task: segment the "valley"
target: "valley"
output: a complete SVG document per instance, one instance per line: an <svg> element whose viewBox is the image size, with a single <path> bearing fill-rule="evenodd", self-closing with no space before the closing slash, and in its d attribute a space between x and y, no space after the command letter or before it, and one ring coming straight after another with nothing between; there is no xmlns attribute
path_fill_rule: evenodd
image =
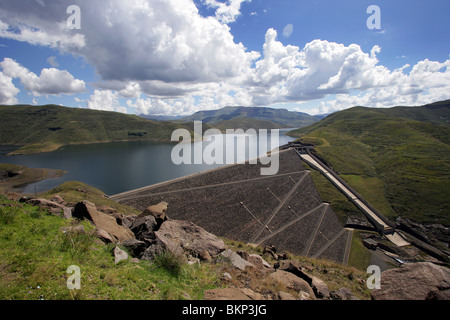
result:
<svg viewBox="0 0 450 320"><path fill-rule="evenodd" d="M289 135L299 139L282 146L279 151L280 167L275 175L261 177L260 172L266 162L255 164L235 164L186 173L178 177L108 195L87 185L72 181L48 191L38 193L43 197L58 194L72 202L92 196L98 204L110 206L126 215L135 215L152 205L164 202L168 204L168 215L171 219L191 222L228 241L259 250L271 247L311 262L324 261L365 271L369 265L378 265L385 271L398 268L405 264L430 262L448 266L450 237L449 228L449 174L450 100L420 107L400 107L385 109L355 107L329 115L322 119L308 119L312 124L290 131ZM183 121L205 121L203 131L213 127L223 130L239 124L243 126L259 125L264 129L294 125L294 123L269 121L261 117L249 118L249 110L224 108L225 114L204 112L186 119L171 121L154 121L113 113L95 112L84 121L80 120L81 110L54 106L28 107L20 106L15 113L6 107L0 107L5 116L1 133L2 144L25 146L9 154L48 152L66 145L91 145L100 150L95 144L100 142L119 141L145 142L149 140L168 141L174 129L185 129L193 133L192 123ZM30 169L23 166L2 164L3 192L12 191L18 171L35 178L20 184L58 176L65 172ZM120 166L94 164L91 159L92 174L120 172ZM149 152L148 159L170 153L169 147L156 153ZM70 152L72 158L76 158L75 149ZM136 155L143 155L142 151L136 149ZM121 146L118 150L132 150ZM146 144L136 144L138 149ZM152 167L151 172L161 168Z"/></svg>

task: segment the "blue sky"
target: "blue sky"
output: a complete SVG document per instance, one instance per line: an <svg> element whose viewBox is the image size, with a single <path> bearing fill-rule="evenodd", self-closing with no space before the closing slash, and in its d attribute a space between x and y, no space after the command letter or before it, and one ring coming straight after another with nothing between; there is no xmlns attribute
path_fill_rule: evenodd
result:
<svg viewBox="0 0 450 320"><path fill-rule="evenodd" d="M450 2L444 0L422 1L377 1L220 0L116 0L94 1L70 0L18 0L0 2L0 104L59 104L75 107L133 113L176 115L233 105L278 107L315 114L326 113L359 105L374 107L389 107L397 105L418 105L450 98L450 22L447 17L450 10ZM66 12L70 4L80 7L80 29L68 29L66 22L71 15ZM370 5L379 6L381 29L368 29L366 22L373 15L366 11Z"/></svg>

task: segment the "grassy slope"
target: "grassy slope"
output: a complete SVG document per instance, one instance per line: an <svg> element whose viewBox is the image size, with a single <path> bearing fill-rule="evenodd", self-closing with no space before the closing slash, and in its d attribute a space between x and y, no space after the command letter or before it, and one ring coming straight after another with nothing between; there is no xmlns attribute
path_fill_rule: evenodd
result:
<svg viewBox="0 0 450 320"><path fill-rule="evenodd" d="M71 108L51 105L43 106L34 106L18 105L16 106L0 106L0 144L20 145L25 146L16 153L31 153L53 151L63 145L127 140L170 140L172 132L176 129L184 126L184 124L176 124L168 122L158 122L143 119L137 116L118 113L84 109Z"/></svg>
<svg viewBox="0 0 450 320"><path fill-rule="evenodd" d="M91 300L118 299L182 299L185 292L195 299L202 299L204 290L215 287L214 282L217 277L208 265L197 266L177 265L162 257L157 263L142 262L137 264L126 261L115 265L112 256L113 245L105 245L89 232L85 234L63 234L59 228L69 226L75 221L69 221L47 214L34 206L13 204L9 207L0 207L0 300L32 300L43 299L48 300L87 299ZM66 271L71 264L81 268L81 290L68 290L66 286L67 279L70 275ZM87 221L81 224L89 231L93 228Z"/></svg>
<svg viewBox="0 0 450 320"><path fill-rule="evenodd" d="M304 141L315 144L317 152L351 185L357 190L381 212L389 217L405 216L419 222L431 223L438 222L450 226L449 205L450 191L448 186L450 181L450 164L448 160L450 153L450 128L447 122L450 117L449 102L435 105L415 108L372 109L357 107L336 113L309 127L297 130L291 133L299 137Z"/></svg>
<svg viewBox="0 0 450 320"><path fill-rule="evenodd" d="M183 264L169 256L160 256L155 262L141 261L138 265L127 260L114 265L112 254L115 245L105 245L90 233L93 228L88 222L80 222L88 232L84 234L63 234L59 228L80 224L75 220L65 220L49 214L35 206L9 201L0 194L0 300L34 300L42 298L46 300L89 299L103 300L150 299L162 300L173 299L184 299L186 293L193 299L202 299L205 290L213 288L235 285L241 285L266 292L272 290L291 291L267 280L261 279L260 274L253 271L240 272L224 260L213 263L203 263L191 266ZM360 279L366 279L367 275L364 271L327 261L303 257L290 256L309 268L312 274L324 280L332 291L347 286L359 299L370 299L370 293ZM104 199L101 191L77 182L68 182L41 196L48 198L57 193L61 195L68 201L80 201L86 198L98 204L105 204L118 209L125 213L133 213L133 209L124 210L123 206L118 207L110 200ZM67 279L70 275L66 271L70 265L78 265L81 270L81 290L68 290L66 286ZM241 250L262 254L262 247L253 248L244 244L224 239L228 247L236 251ZM229 272L235 280L230 283L221 279L224 272ZM273 262L269 256L265 256L267 260ZM82 188L87 192L79 192Z"/></svg>

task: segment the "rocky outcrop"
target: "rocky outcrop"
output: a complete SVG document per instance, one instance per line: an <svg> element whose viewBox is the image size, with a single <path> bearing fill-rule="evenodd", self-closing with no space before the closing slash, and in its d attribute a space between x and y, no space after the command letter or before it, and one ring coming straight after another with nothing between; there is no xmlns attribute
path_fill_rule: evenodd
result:
<svg viewBox="0 0 450 320"><path fill-rule="evenodd" d="M72 210L64 205L56 202L44 199L38 198L33 198L25 201L28 204L38 206L43 209L46 210L52 214L69 219L72 217Z"/></svg>
<svg viewBox="0 0 450 320"><path fill-rule="evenodd" d="M70 216L77 219L85 219L93 223L96 229L94 234L105 243L115 243L121 245L114 247L112 253L115 264L125 260L136 263L140 260L152 260L159 255L169 252L183 263L200 263L200 261L216 264L228 271L223 273L223 281L230 287L218 289L207 290L204 295L204 300L264 300L268 299L285 300L308 300L325 299L350 300L354 298L350 290L344 288L330 292L325 282L310 273L311 269L305 268L296 260L287 260L287 253L277 253L275 246L265 246L262 255L248 252L244 250L233 251L225 245L224 241L193 223L188 221L168 219L166 213L167 203L149 207L140 215L123 215L116 209L106 206L97 206L93 203L85 200L77 203L73 209L66 207L66 203L62 197L56 195L51 201L43 199L25 199L28 203L37 205L61 216L60 211L65 208L71 211ZM75 225L61 228L61 232L67 234L86 233L82 225ZM433 291L426 297L439 298L446 292ZM274 265L266 261L263 256L278 260ZM251 284L251 277L257 280L257 284ZM156 210L162 214L157 215Z"/></svg>
<svg viewBox="0 0 450 320"><path fill-rule="evenodd" d="M315 295L310 285L306 281L291 273L286 271L281 270L277 270L276 272L270 273L269 277L285 286L289 289L294 290L298 292L304 292L308 294L311 299L315 299Z"/></svg>
<svg viewBox="0 0 450 320"><path fill-rule="evenodd" d="M121 245L127 249L134 257L141 257L143 252L147 249L148 245L143 241L141 241L137 239L129 239L122 242Z"/></svg>
<svg viewBox="0 0 450 320"><path fill-rule="evenodd" d="M208 252L210 256L215 256L225 250L225 246L224 241L200 227L189 221L170 220L163 223L159 230L155 233L169 237L169 236L181 246L184 250L189 252L192 255L198 257L204 251Z"/></svg>
<svg viewBox="0 0 450 320"><path fill-rule="evenodd" d="M161 219L162 221L166 220L166 215L167 207L168 203L163 201L157 204L148 207L141 213L139 217L147 216L151 215L152 216L156 218L154 219Z"/></svg>
<svg viewBox="0 0 450 320"><path fill-rule="evenodd" d="M73 213L74 218L82 219L86 219L92 222L97 228L102 230L109 234L113 242L118 243L134 238L135 238L134 234L126 227L117 224L116 218L110 215L104 213L97 210L96 206L91 202L86 200L76 204Z"/></svg>
<svg viewBox="0 0 450 320"><path fill-rule="evenodd" d="M244 259L239 255L233 251L229 249L227 249L227 250L221 253L221 256L229 260L230 263L236 268L237 268L241 270L245 270L246 267L254 267L254 265L248 261Z"/></svg>
<svg viewBox="0 0 450 320"><path fill-rule="evenodd" d="M441 224L422 224L414 222L404 217L398 217L396 220L396 224L399 229L407 232L425 242L432 245L435 245L439 243L444 247L448 248L450 241L450 228L446 227Z"/></svg>
<svg viewBox="0 0 450 320"><path fill-rule="evenodd" d="M280 270L287 271L297 276L301 279L307 282L310 287L312 288L314 293L317 298L326 299L330 298L330 294L328 286L320 279L310 274L304 270L300 263L294 260L287 260L276 263L276 267Z"/></svg>
<svg viewBox="0 0 450 320"><path fill-rule="evenodd" d="M225 250L225 245L222 240L198 226L188 221L176 220L166 220L158 230L153 232L154 240L149 241L150 245L143 253L142 258L146 260L152 259L155 255L167 250L178 257L184 256L189 259L190 257L208 260ZM155 219L151 216L147 216L143 218L149 220Z"/></svg>
<svg viewBox="0 0 450 320"><path fill-rule="evenodd" d="M372 290L371 295L373 300L418 300L437 299L450 300L450 269L427 262L421 262L417 263L410 263L402 265L400 268L392 269L382 272L381 277L380 289Z"/></svg>
<svg viewBox="0 0 450 320"><path fill-rule="evenodd" d="M330 298L333 300L357 300L359 299L355 296L353 294L350 290L350 289L344 287L337 290L333 290L335 291L330 292Z"/></svg>
<svg viewBox="0 0 450 320"><path fill-rule="evenodd" d="M273 267L265 260L259 255L255 254L250 254L245 251L240 250L236 253L239 255L244 259L255 267L260 270L267 271L273 271Z"/></svg>
<svg viewBox="0 0 450 320"><path fill-rule="evenodd" d="M157 226L156 219L152 216L145 216L138 218L131 223L130 229L135 235L136 239L148 243L148 246L154 243L155 239L155 233Z"/></svg>

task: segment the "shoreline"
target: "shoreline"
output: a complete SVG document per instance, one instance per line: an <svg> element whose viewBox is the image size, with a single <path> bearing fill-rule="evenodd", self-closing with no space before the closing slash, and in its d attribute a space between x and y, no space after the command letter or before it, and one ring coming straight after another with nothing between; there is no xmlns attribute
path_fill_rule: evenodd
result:
<svg viewBox="0 0 450 320"><path fill-rule="evenodd" d="M93 141L79 142L75 143L61 144L50 142L46 142L38 143L27 145L22 145L0 144L0 146L17 146L17 149L11 151L5 154L8 156L14 156L27 155L47 153L54 152L64 147L71 146L83 145L98 144L113 143L124 142L151 142L168 143L176 145L180 141L173 141L169 139L125 139L121 140L115 140ZM294 128L282 128L276 130L280 130L280 134L295 138L295 136L288 135ZM195 139L191 138L191 143L193 143Z"/></svg>
<svg viewBox="0 0 450 320"><path fill-rule="evenodd" d="M100 144L112 143L125 142L154 142L169 143L174 142L170 140L148 139L135 140L131 139L127 139L125 140L110 140L102 141L84 142L64 144L42 143L27 145L18 145L18 148L10 152L6 153L7 156L14 156L27 155L47 153L54 152L64 147L71 146L83 145ZM6 144L2 146L11 146L10 144ZM41 148L37 148L38 144ZM28 150L35 148L34 150Z"/></svg>
<svg viewBox="0 0 450 320"><path fill-rule="evenodd" d="M0 166L0 173L2 172L10 176L0 181L0 191L7 192L15 192L22 193L26 186L30 184L46 180L56 179L62 176L68 172L63 170L57 169L42 169L30 168L18 165L12 164L5 164L1 163Z"/></svg>

